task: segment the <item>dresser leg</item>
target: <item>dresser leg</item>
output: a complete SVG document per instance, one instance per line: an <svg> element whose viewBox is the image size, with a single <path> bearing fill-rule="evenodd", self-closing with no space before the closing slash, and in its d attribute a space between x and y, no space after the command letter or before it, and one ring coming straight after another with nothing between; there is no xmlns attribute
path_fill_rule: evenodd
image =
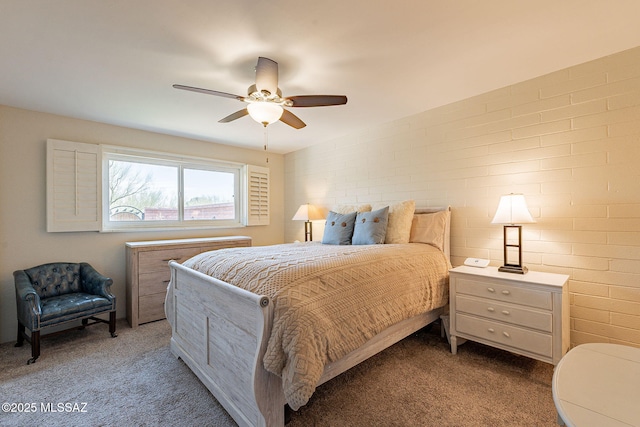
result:
<svg viewBox="0 0 640 427"><path fill-rule="evenodd" d="M451 352L453 355L457 354L457 337L453 335L450 336Z"/></svg>

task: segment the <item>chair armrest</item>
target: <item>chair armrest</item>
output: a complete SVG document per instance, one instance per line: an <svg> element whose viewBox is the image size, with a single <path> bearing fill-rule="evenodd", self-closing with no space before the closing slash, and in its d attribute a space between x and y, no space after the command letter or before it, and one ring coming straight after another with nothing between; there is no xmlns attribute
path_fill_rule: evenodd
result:
<svg viewBox="0 0 640 427"><path fill-rule="evenodd" d="M102 275L98 272L88 263L80 263L80 280L83 291L87 293L104 297L111 301L115 301L115 297L110 291L110 286L114 283L112 279Z"/></svg>
<svg viewBox="0 0 640 427"><path fill-rule="evenodd" d="M41 314L41 307L40 298L32 284L28 276L24 270L18 270L13 273L16 293L17 316L21 323L32 331L39 328L39 318Z"/></svg>

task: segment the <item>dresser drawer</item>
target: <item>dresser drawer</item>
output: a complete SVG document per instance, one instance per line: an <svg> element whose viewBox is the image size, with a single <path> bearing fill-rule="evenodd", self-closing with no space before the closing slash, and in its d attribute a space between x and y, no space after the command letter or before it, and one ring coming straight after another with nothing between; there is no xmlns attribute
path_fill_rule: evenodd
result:
<svg viewBox="0 0 640 427"><path fill-rule="evenodd" d="M140 296L138 301L139 307L139 322L144 323L162 319L166 317L164 309L164 304L166 296L166 290L165 292L151 295Z"/></svg>
<svg viewBox="0 0 640 427"><path fill-rule="evenodd" d="M494 300L457 294L455 298L457 312L463 312L501 321L520 326L536 329L545 332L552 332L552 325L553 319L552 312L538 310L531 308L509 304Z"/></svg>
<svg viewBox="0 0 640 427"><path fill-rule="evenodd" d="M553 357L552 335L533 331L495 321L480 318L463 314L456 313L456 330L461 333L468 334L478 338L491 341L500 344L540 355L544 357Z"/></svg>
<svg viewBox="0 0 640 427"><path fill-rule="evenodd" d="M506 302L540 308L548 310L552 310L552 296L550 292L541 291L519 287L515 285L510 285L493 282L486 282L479 280L473 280L462 278L456 280L456 292L460 294L465 294Z"/></svg>
<svg viewBox="0 0 640 427"><path fill-rule="evenodd" d="M170 270L167 265L166 269L150 273L140 274L139 277L139 296L154 294L164 292L165 294L170 280Z"/></svg>
<svg viewBox="0 0 640 427"><path fill-rule="evenodd" d="M197 248L180 248L154 251L140 252L138 261L139 263L138 268L140 274L156 272L165 270L169 272L168 262L171 260L181 263L194 256L200 253L202 250L196 247Z"/></svg>

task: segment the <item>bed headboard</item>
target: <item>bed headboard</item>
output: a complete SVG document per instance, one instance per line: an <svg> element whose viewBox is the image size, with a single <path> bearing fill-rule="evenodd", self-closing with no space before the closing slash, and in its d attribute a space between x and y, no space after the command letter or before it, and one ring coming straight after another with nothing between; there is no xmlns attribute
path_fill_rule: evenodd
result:
<svg viewBox="0 0 640 427"><path fill-rule="evenodd" d="M443 251L450 261L450 227L451 217L449 213L445 226L445 231L444 244ZM415 207L415 214L423 214L434 213L444 211L452 212L450 206L445 207L439 207L425 208Z"/></svg>

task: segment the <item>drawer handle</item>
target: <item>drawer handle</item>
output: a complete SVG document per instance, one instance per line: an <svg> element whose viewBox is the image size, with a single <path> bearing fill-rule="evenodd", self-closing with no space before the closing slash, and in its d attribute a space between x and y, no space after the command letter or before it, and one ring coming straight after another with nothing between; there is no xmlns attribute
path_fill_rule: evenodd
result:
<svg viewBox="0 0 640 427"><path fill-rule="evenodd" d="M489 312L493 312L496 310L492 307L488 307L487 309Z"/></svg>
<svg viewBox="0 0 640 427"><path fill-rule="evenodd" d="M510 313L508 310L504 310L503 309L502 314L507 315L511 314Z"/></svg>
<svg viewBox="0 0 640 427"><path fill-rule="evenodd" d="M164 280L163 283L167 283L166 284L170 283L170 280Z"/></svg>
<svg viewBox="0 0 640 427"><path fill-rule="evenodd" d="M488 291L493 293L494 291L495 293L495 289L490 287L486 289L488 290Z"/></svg>
<svg viewBox="0 0 640 427"><path fill-rule="evenodd" d="M492 328L488 328L488 332L493 333L496 331Z"/></svg>
<svg viewBox="0 0 640 427"><path fill-rule="evenodd" d="M504 333L503 331L503 335L508 338L510 338L510 337L509 333L505 331Z"/></svg>
<svg viewBox="0 0 640 427"><path fill-rule="evenodd" d="M510 293L511 292L507 290L503 290L502 293L504 295L509 295Z"/></svg>
<svg viewBox="0 0 640 427"><path fill-rule="evenodd" d="M161 261L166 262L173 261L180 262L182 258L170 258L168 259L164 259Z"/></svg>

